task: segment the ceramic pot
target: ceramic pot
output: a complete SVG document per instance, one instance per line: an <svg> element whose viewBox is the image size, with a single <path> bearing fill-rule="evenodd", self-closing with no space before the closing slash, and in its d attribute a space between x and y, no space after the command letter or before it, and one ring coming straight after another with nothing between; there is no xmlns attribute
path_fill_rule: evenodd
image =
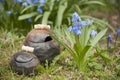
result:
<svg viewBox="0 0 120 80"><path fill-rule="evenodd" d="M14 71L18 73L19 75L23 74L28 75L32 74L36 74L35 68L39 65L39 60L38 59L34 54L23 51L21 51L16 53L11 57L10 64L10 65L13 70Z"/></svg>
<svg viewBox="0 0 120 80"><path fill-rule="evenodd" d="M29 32L25 40L24 44L25 46L29 46L34 48L34 52L33 53L37 56L41 63L44 63L47 59L49 63L50 62L54 59L55 55L56 57L59 53L60 55L60 45L52 39L50 35L48 35L52 32L50 30L42 29L34 29L30 32Z"/></svg>

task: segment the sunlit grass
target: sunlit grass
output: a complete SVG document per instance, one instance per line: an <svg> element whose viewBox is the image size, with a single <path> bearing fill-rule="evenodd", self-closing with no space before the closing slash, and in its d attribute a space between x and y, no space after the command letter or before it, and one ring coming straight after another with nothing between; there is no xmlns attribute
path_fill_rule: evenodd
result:
<svg viewBox="0 0 120 80"><path fill-rule="evenodd" d="M21 47L25 37L23 36L19 36L14 33L7 31L0 31L0 64L0 80L33 80L89 80L87 79L94 80L98 80L96 79L103 80L118 80L120 79L119 76L120 74L118 70L119 70L120 66L118 64L114 63L111 62L107 63L103 61L99 58L100 59L96 59L96 62L90 62L88 66L89 67L86 73L84 73L78 70L76 66L74 65L74 61L72 57L70 56L66 50L62 51L61 50L61 54L55 58L55 60L50 65L50 66L43 67L43 69L38 69L38 74L36 75L31 76L19 75L12 71L9 65L9 61L11 56L16 52L21 50ZM47 63L46 64L47 66Z"/></svg>

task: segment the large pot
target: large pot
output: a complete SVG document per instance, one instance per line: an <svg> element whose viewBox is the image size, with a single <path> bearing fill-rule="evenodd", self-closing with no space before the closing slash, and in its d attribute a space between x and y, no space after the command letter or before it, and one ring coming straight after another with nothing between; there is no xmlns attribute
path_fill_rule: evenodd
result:
<svg viewBox="0 0 120 80"><path fill-rule="evenodd" d="M44 63L47 59L49 63L51 61L52 61L54 57L60 53L60 47L58 43L53 40L49 34L52 33L51 30L50 30L48 25L43 25L37 24L39 25L35 25L35 29L33 29L33 30L29 32L24 42L25 47L26 46L29 46L34 48L34 52L33 53L37 56L41 63Z"/></svg>

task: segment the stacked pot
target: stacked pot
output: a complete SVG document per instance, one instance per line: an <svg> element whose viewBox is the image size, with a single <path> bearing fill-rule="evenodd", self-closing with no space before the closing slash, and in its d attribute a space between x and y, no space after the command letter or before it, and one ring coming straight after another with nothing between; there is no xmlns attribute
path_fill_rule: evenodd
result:
<svg viewBox="0 0 120 80"><path fill-rule="evenodd" d="M12 56L10 61L10 65L13 71L17 72L19 74L23 74L27 75L34 74L36 73L35 69L39 64L43 64L47 61L46 60L50 63L54 58L56 56L59 54L60 54L60 47L58 43L54 41L50 35L53 32L50 30L50 26L49 25L45 25L37 24L34 27L34 29L30 31L27 35L23 44L22 49L21 51L17 52Z"/></svg>

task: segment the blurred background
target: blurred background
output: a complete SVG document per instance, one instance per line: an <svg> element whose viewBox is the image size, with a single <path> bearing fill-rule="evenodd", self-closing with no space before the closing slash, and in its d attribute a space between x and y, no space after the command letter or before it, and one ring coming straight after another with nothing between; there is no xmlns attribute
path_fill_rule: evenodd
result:
<svg viewBox="0 0 120 80"><path fill-rule="evenodd" d="M120 9L119 4L120 6L120 1L118 0L73 0L75 1L71 0L0 0L0 30L6 30L14 32L17 34L25 34L31 29L32 29L34 24L48 24L52 26L53 27L60 27L63 25L70 25L70 19L73 12L78 12L81 16L83 15L87 15L95 17L103 20L109 23L112 27L117 28L119 27L120 23L119 24L120 16Z"/></svg>

